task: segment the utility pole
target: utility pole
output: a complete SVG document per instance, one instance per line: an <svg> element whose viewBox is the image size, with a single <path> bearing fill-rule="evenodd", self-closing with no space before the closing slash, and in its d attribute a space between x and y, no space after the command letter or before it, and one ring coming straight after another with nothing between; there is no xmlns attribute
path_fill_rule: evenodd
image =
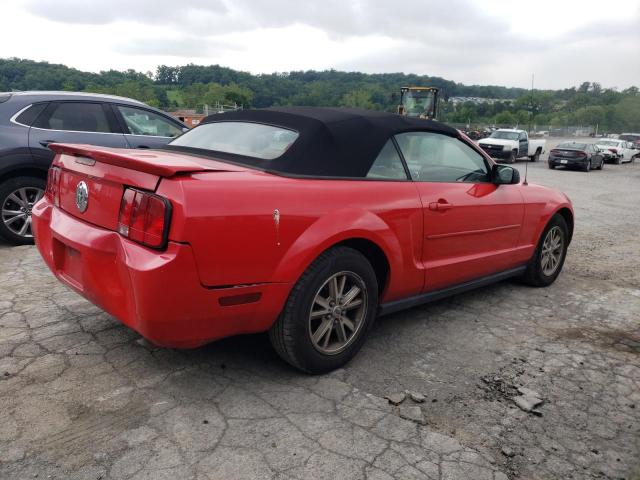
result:
<svg viewBox="0 0 640 480"><path fill-rule="evenodd" d="M528 132L530 133L531 131L534 112L534 73L532 73L531 90L530 111L529 123Z"/></svg>

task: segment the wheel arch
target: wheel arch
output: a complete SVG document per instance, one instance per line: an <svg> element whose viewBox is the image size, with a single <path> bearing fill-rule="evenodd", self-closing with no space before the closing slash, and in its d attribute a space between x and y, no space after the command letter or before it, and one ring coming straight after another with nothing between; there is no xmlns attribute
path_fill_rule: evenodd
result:
<svg viewBox="0 0 640 480"><path fill-rule="evenodd" d="M342 241L329 247L329 249L341 246L352 248L360 253L369 261L375 272L378 284L378 292L380 297L385 290L389 279L390 267L388 258L382 248L372 241L368 239L359 237L354 237Z"/></svg>
<svg viewBox="0 0 640 480"><path fill-rule="evenodd" d="M0 173L0 184L12 178L20 177L24 176L38 178L47 181L47 170L33 166L27 166L23 167L19 167L7 170Z"/></svg>
<svg viewBox="0 0 640 480"><path fill-rule="evenodd" d="M574 230L574 216L571 210L566 207L562 207L554 213L562 216L566 223L569 231L569 235L568 242L571 242Z"/></svg>
<svg viewBox="0 0 640 480"><path fill-rule="evenodd" d="M347 246L363 254L372 265L377 277L381 296L389 286L393 278L401 278L404 267L403 249L395 233L380 217L369 211L349 209L323 217L310 226L295 242L281 259L272 277L275 282L296 282L313 261L324 252L337 246ZM341 229L348 224L351 228Z"/></svg>

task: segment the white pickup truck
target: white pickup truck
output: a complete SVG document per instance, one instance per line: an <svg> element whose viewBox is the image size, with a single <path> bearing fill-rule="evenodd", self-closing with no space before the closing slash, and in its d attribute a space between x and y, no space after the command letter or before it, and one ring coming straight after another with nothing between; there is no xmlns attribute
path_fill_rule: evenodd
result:
<svg viewBox="0 0 640 480"><path fill-rule="evenodd" d="M478 143L481 148L494 159L500 159L505 160L509 163L514 163L517 158L522 158L527 157L532 161L537 161L541 154L545 152L546 144L546 140L542 139L530 139L526 131L514 129L497 129L487 138L482 139Z"/></svg>

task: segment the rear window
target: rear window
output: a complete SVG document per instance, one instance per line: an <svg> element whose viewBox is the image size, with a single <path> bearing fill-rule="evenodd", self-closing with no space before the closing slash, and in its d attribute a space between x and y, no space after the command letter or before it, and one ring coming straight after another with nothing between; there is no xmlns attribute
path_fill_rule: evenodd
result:
<svg viewBox="0 0 640 480"><path fill-rule="evenodd" d="M15 120L17 123L28 126L32 125L47 105L46 101L45 103L32 104L18 116Z"/></svg>
<svg viewBox="0 0 640 480"><path fill-rule="evenodd" d="M640 141L640 135L630 134L622 134L624 135L620 135L619 138L621 140L634 142L635 141Z"/></svg>
<svg viewBox="0 0 640 480"><path fill-rule="evenodd" d="M111 131L105 111L101 103L81 102L63 102L61 103L52 105L53 111L40 115L35 123L35 127L54 130L111 133Z"/></svg>
<svg viewBox="0 0 640 480"><path fill-rule="evenodd" d="M273 160L283 155L299 136L298 132L280 127L258 123L242 122L214 122L200 125L172 141L169 145L192 148L238 155L265 160Z"/></svg>
<svg viewBox="0 0 640 480"><path fill-rule="evenodd" d="M588 144L582 143L564 142L566 143L561 143L555 148L567 148L579 150L584 150Z"/></svg>

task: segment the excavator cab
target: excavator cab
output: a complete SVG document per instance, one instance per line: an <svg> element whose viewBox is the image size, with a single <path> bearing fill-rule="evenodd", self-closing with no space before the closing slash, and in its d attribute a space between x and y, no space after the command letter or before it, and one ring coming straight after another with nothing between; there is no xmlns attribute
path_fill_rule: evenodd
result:
<svg viewBox="0 0 640 480"><path fill-rule="evenodd" d="M400 95L400 105L398 105L398 114L406 116L430 119L437 119L438 100L439 90L434 87L402 87Z"/></svg>

